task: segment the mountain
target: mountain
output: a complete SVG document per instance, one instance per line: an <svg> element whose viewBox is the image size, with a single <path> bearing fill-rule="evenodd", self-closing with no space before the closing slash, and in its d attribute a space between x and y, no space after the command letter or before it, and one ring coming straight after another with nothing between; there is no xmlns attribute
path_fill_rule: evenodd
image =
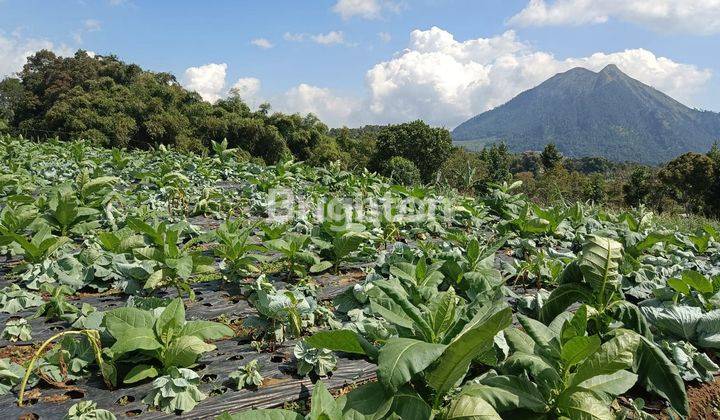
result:
<svg viewBox="0 0 720 420"><path fill-rule="evenodd" d="M662 163L688 151L707 152L715 141L720 140L720 114L692 109L659 91L628 76L612 63L597 73L583 68L576 68L556 75L534 88L522 93L503 105L474 117L455 128L452 133L455 144L470 149L480 149L486 144L504 141L512 151L542 150L547 143L554 142L562 153L569 157L600 156L617 161L634 161L650 164Z"/></svg>

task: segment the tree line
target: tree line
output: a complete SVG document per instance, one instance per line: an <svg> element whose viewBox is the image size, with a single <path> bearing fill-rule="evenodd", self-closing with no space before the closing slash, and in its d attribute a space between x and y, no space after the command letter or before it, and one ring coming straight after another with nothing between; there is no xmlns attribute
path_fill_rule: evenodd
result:
<svg viewBox="0 0 720 420"><path fill-rule="evenodd" d="M573 159L563 157L552 143L541 152L510 153L503 143L490 145L477 153L453 146L449 130L430 126L421 121L384 126L330 129L315 116L274 112L269 104L263 104L253 111L235 91L213 104L205 101L196 93L183 88L172 74L145 70L134 64L127 64L114 55L91 55L81 49L71 57L61 57L44 49L30 56L21 71L0 81L0 130L33 138L86 139L101 146L121 148L147 148L165 145L192 152L206 153L212 141L227 139L228 146L237 149L242 158L268 164L289 159L301 160L317 166L338 162L347 169L376 171L402 184L433 184L457 189L467 194L482 194L492 184L521 180L523 189L533 200L546 203L581 200L620 206L646 205L661 211L684 211L720 217L720 152L716 146L708 154L688 153L660 167L652 167L629 163L620 164L596 157Z"/></svg>

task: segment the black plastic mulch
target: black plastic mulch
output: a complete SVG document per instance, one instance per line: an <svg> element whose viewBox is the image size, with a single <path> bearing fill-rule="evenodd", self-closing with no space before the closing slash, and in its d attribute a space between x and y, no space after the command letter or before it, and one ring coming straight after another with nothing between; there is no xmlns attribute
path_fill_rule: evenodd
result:
<svg viewBox="0 0 720 420"><path fill-rule="evenodd" d="M62 389L45 386L40 388L40 396L29 399L29 404L23 407L16 406L17 396L13 393L0 397L2 412L13 418L59 419L65 415L71 405L84 399L94 400L99 407L111 411L119 418L141 417L146 418L212 418L225 411L238 412L253 408L279 407L285 403L308 398L312 390L313 382L308 378L300 378L295 375L292 353L294 342L287 342L272 353L257 353L245 340L235 338L216 342L217 350L203 355L194 369L202 378L201 390L211 396L188 413L180 416L151 410L141 401L151 388L151 382L109 391L97 375L73 385L78 389ZM231 320L242 319L256 313L240 293L238 286L227 285L219 281L194 284L197 300L187 305L186 313L187 319L214 319L222 315ZM339 356L337 369L327 378L322 379L331 390L375 379L376 366L361 359ZM229 374L254 359L258 359L265 382L259 389L236 391L228 386ZM42 342L58 332L70 329L69 325L63 321L48 323L41 318L30 321L34 343ZM354 283L340 281L340 276L324 275L316 279L321 286L318 295L318 300L329 300L341 293ZM129 296L119 294L103 296L88 296L73 300L74 304L88 303L102 311L124 306ZM0 313L0 325L14 317L28 317L35 313L31 310L11 315ZM26 345L31 343L11 343L1 340L0 347L12 345ZM285 286L282 281L274 279L277 288ZM176 296L173 291L163 294L168 297Z"/></svg>

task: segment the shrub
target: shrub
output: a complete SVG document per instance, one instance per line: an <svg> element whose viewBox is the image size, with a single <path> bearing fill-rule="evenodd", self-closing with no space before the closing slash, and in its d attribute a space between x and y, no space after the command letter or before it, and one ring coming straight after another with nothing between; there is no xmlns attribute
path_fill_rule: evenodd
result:
<svg viewBox="0 0 720 420"><path fill-rule="evenodd" d="M414 185L420 183L421 176L420 172L413 162L402 157L396 156L387 161L385 173L396 183L404 185Z"/></svg>

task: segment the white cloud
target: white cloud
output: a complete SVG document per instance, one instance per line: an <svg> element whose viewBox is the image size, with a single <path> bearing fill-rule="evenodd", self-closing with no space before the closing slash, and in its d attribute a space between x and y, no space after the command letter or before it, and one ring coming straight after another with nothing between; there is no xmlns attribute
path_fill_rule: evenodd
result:
<svg viewBox="0 0 720 420"><path fill-rule="evenodd" d="M99 31L101 28L101 22L95 19L88 19L84 21L84 28L86 32L92 32Z"/></svg>
<svg viewBox="0 0 720 420"><path fill-rule="evenodd" d="M261 99L258 95L261 89L261 82L259 79L251 77L239 78L229 91L236 93L251 107L255 107L261 103Z"/></svg>
<svg viewBox="0 0 720 420"><path fill-rule="evenodd" d="M378 19L382 17L383 12L388 11L397 13L402 7L402 3L388 0L338 0L331 10L340 15L345 20L349 19L356 16L367 19Z"/></svg>
<svg viewBox="0 0 720 420"><path fill-rule="evenodd" d="M251 39L251 44L263 49L269 49L274 47L273 43L267 39L263 38L257 38L252 40Z"/></svg>
<svg viewBox="0 0 720 420"><path fill-rule="evenodd" d="M416 30L411 33L410 47L390 60L377 64L366 73L366 82L370 90L369 105L371 113L378 122L400 121L421 118L433 124L451 127L472 116L502 104L523 91L533 87L557 73L579 66L597 70L613 62L631 76L651 85L680 100L691 103L693 96L711 77L711 72L691 65L678 63L643 49L634 49L609 54L599 53L584 57L559 60L549 53L535 50L518 39L512 30L496 37L456 41L450 32L434 27L426 31Z"/></svg>
<svg viewBox="0 0 720 420"><path fill-rule="evenodd" d="M187 89L196 91L205 100L214 103L223 96L224 92L227 64L223 63L219 64L215 63L211 63L197 67L191 67L185 70L184 77L184 84Z"/></svg>
<svg viewBox="0 0 720 420"><path fill-rule="evenodd" d="M101 24L99 20L93 19L85 19L83 23L82 27L72 33L73 39L76 44L82 44L84 35L88 33L100 31L101 29Z"/></svg>
<svg viewBox="0 0 720 420"><path fill-rule="evenodd" d="M584 67L597 72L611 62L632 77L652 86L689 105L694 105L693 96L704 87L712 76L710 71L662 57L642 48L609 53L599 52L589 56L558 59L550 53L537 50L519 39L513 30L493 37L457 41L450 32L434 27L427 30L412 31L408 48L377 64L366 72L366 95L345 95L328 88L301 83L281 94L272 96L262 95L260 79L252 78L239 79L235 84L244 100L253 107L267 100L277 109L284 112L314 113L330 126L394 123L421 118L431 124L451 128L470 117L503 104L518 94L537 85L557 73L566 71L574 67ZM212 64L186 70L186 79L194 81L185 85L198 90L207 100L215 100L224 94L226 65L222 64Z"/></svg>
<svg viewBox="0 0 720 420"><path fill-rule="evenodd" d="M324 122L332 127L346 125L354 125L362 122L357 118L360 114L362 105L361 101L350 97L344 97L336 94L329 89L314 86L303 83L289 90L272 101L275 107L279 110L289 112L312 113L316 115Z"/></svg>
<svg viewBox="0 0 720 420"><path fill-rule="evenodd" d="M20 71L25 63L28 57L38 51L44 49L50 50L59 55L68 56L73 54L73 49L63 44L59 46L48 40L44 39L24 39L19 34L9 37L5 37L0 31L0 79Z"/></svg>
<svg viewBox="0 0 720 420"><path fill-rule="evenodd" d="M379 38L382 42L387 43L391 41L392 37L390 33L386 32L379 32L378 35Z"/></svg>
<svg viewBox="0 0 720 420"><path fill-rule="evenodd" d="M286 41L295 42L304 42L308 40L321 45L341 45L354 46L355 44L348 43L345 39L345 34L341 31L331 31L325 34L321 33L317 34L295 33L286 32L283 37Z"/></svg>
<svg viewBox="0 0 720 420"><path fill-rule="evenodd" d="M525 26L576 25L604 23L613 18L642 25L663 32L680 32L704 35L720 33L720 0L556 0L551 3L544 0L530 0L527 6L507 22L512 25Z"/></svg>
<svg viewBox="0 0 720 420"><path fill-rule="evenodd" d="M306 34L299 33L295 34L295 33L286 32L283 36L283 37L286 41L295 42L301 42L305 40Z"/></svg>
<svg viewBox="0 0 720 420"><path fill-rule="evenodd" d="M341 31L331 31L326 34L322 34L312 35L311 38L316 43L324 45L339 44L344 44L345 42L344 33Z"/></svg>

